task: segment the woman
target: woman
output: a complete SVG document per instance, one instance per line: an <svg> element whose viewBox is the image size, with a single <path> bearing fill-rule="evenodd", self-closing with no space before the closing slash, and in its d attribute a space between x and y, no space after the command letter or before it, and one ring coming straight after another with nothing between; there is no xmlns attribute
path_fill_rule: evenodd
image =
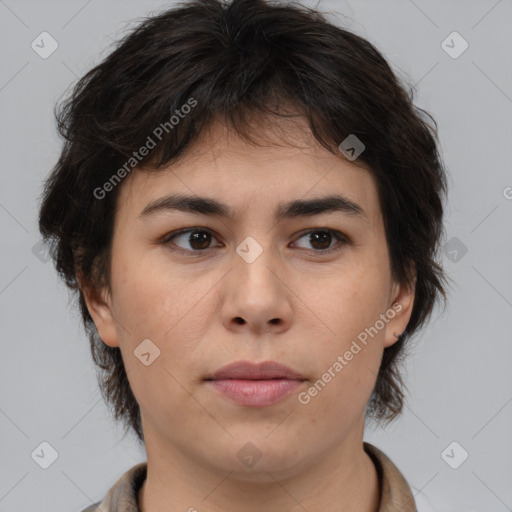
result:
<svg viewBox="0 0 512 512"><path fill-rule="evenodd" d="M445 275L433 258L443 232L443 196L446 192L445 172L436 146L436 128L427 122L379 52L369 42L326 21L319 12L298 6L272 5L262 0L195 0L144 20L111 54L80 81L59 115L59 128L67 143L47 183L40 213L40 229L45 239L55 240L54 261L65 282L76 291L95 363L101 368L100 389L115 414L145 445L148 460L128 470L92 510L158 512L166 510L211 511L416 511L415 499L402 473L380 449L363 441L365 420L386 422L396 418L403 408L403 386L398 365L408 340L426 323L438 298L445 297Z"/></svg>

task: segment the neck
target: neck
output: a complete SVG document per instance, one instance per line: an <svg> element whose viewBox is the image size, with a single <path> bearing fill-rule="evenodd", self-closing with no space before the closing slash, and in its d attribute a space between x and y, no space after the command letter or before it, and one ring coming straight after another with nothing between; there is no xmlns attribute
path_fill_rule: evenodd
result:
<svg viewBox="0 0 512 512"><path fill-rule="evenodd" d="M147 476L138 496L140 512L166 512L170 509L192 512L259 512L263 509L267 512L324 512L328 511L361 512L377 512L380 504L379 482L375 466L363 448L362 439L346 439L344 443L320 458L315 464L302 468L293 468L285 473L269 471L253 472L242 475L233 471L224 472L197 460L174 448L167 452L151 449L156 446L146 441L148 460Z"/></svg>

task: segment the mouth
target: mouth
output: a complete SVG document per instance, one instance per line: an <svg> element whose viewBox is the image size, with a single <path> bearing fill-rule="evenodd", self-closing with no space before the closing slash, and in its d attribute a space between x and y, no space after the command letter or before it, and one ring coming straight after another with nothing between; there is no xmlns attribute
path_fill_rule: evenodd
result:
<svg viewBox="0 0 512 512"><path fill-rule="evenodd" d="M271 405L283 399L303 384L307 379L297 372L288 367L273 361L268 361L257 364L246 361L240 361L228 365L215 372L204 380L213 389L225 397L243 406L262 407Z"/></svg>
<svg viewBox="0 0 512 512"><path fill-rule="evenodd" d="M306 380L300 373L286 366L274 361L267 361L260 363L253 363L249 361L238 361L227 365L221 368L206 378L206 380L234 379L253 380L287 379L294 380Z"/></svg>

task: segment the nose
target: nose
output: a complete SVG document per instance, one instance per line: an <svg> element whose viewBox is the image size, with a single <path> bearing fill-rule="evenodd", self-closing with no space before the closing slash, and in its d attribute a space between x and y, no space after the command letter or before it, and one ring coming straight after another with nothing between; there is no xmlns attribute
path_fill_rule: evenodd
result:
<svg viewBox="0 0 512 512"><path fill-rule="evenodd" d="M234 329L246 328L260 334L268 330L275 333L289 328L292 316L291 291L290 286L286 284L287 277L274 252L270 249L262 249L254 259L254 251L251 257L247 258L243 255L255 250L248 244L249 252L245 253L240 250L245 248L242 243L238 249L232 269L226 277L222 307L223 320L227 328Z"/></svg>

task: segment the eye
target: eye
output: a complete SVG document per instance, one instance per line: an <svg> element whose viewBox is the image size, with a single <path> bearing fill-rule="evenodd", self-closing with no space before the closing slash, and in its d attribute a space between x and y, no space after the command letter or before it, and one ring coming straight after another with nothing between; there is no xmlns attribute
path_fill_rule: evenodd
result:
<svg viewBox="0 0 512 512"><path fill-rule="evenodd" d="M299 239L299 240L308 236L308 243L312 244L316 252L324 254L334 252L342 248L339 246L349 242L348 238L338 231L330 229L317 229L315 230L311 230L303 234ZM332 240L340 242L337 244L331 247Z"/></svg>
<svg viewBox="0 0 512 512"><path fill-rule="evenodd" d="M162 243L166 245L171 244L171 249L191 256L198 255L205 252L211 248L212 239L216 239L212 232L205 228L188 228L174 232L165 237ZM314 229L304 233L299 239L305 238L309 236L307 243L312 244L314 253L327 254L340 250L342 245L350 243L350 240L340 232L332 229ZM332 246L333 241L339 243ZM189 246L184 247L179 243L184 244Z"/></svg>
<svg viewBox="0 0 512 512"><path fill-rule="evenodd" d="M170 243L172 240L172 244L182 248L184 250L174 249L180 252L186 253L197 252L203 252L210 248L211 238L215 238L209 230L202 228L189 228L171 234L171 236L166 237L163 241L164 244ZM189 247L192 247L192 250L188 248L184 248L177 243L176 240L182 240L182 243L189 244Z"/></svg>

